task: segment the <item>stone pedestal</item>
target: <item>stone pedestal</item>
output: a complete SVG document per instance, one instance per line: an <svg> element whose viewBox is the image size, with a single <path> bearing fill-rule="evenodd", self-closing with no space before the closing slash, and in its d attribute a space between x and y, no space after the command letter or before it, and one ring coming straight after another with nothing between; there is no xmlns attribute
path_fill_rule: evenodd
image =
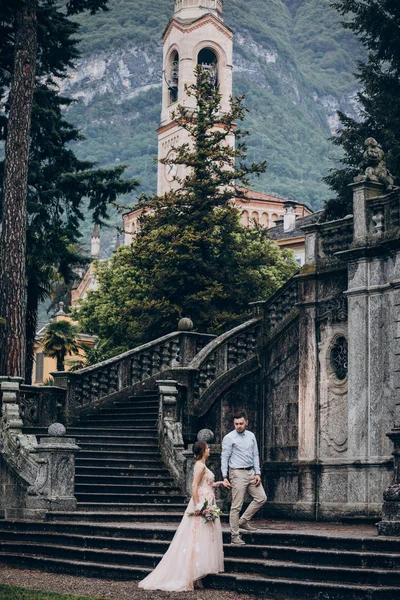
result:
<svg viewBox="0 0 400 600"><path fill-rule="evenodd" d="M34 450L38 467L38 471L35 483L29 487L26 503L25 516L33 516L38 511L72 511L76 510L77 501L74 495L75 479L75 453L80 450L73 438L65 438L65 427L60 424L52 424L49 429L50 437L42 439Z"/></svg>

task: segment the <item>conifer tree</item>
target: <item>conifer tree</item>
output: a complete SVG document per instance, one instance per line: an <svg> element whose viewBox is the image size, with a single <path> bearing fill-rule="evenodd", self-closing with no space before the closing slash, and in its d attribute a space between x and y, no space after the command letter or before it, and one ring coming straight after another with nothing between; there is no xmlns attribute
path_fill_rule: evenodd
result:
<svg viewBox="0 0 400 600"><path fill-rule="evenodd" d="M86 328L110 340L111 345L121 345L124 341L130 346L153 339L174 330L180 317L191 317L198 331L219 333L247 318L249 301L265 298L279 287L298 267L290 253L280 251L262 229L244 229L240 224L240 213L234 205L234 199L245 195L239 184L247 186L249 175L262 173L266 163L246 165L245 132L238 129L237 124L244 116L243 98L232 99L230 111L224 115L220 110L221 95L202 69L197 67L195 84L185 89L189 97L195 97L196 109L179 106L173 119L189 134L189 142L176 147L163 162L175 164L180 170L175 177L176 188L161 196L143 197L139 203L143 209L139 231L131 248L122 248L109 265L102 265L98 271L100 289L90 294L79 310L79 319Z"/></svg>
<svg viewBox="0 0 400 600"><path fill-rule="evenodd" d="M360 111L359 118L355 119L339 113L342 125L337 137L333 138L333 143L343 148L344 154L340 167L333 169L325 180L337 194L337 198L328 201L326 205L327 218L337 218L352 212L352 194L348 186L360 171L365 138L375 137L386 152L385 163L394 176L400 176L400 42L400 3L396 0L336 0L331 4L347 19L343 22L344 27L354 31L368 50L368 58L366 63L359 63L356 76L363 88L357 96Z"/></svg>
<svg viewBox="0 0 400 600"><path fill-rule="evenodd" d="M9 219L2 225L14 236L18 233L27 245L27 262L26 267L27 285L19 283L17 294L20 299L27 298L21 309L25 311L25 317L20 314L19 323L23 324L18 338L22 349L26 327L26 348L25 381L30 382L33 359L33 346L36 329L38 304L51 290L54 279L60 276L67 281L73 277L72 268L83 260L76 248L80 237L79 226L83 219L83 201L87 199L89 209L95 221L99 222L106 217L108 207L115 202L118 195L133 190L137 182L121 180L124 168L120 166L113 169L95 169L92 162L78 160L69 144L82 138L78 130L63 117L62 110L70 105L72 101L59 94L55 78L63 79L78 57L77 40L78 25L69 19L69 15L85 10L92 12L106 8L107 0L74 0L67 3L67 13L53 0L38 0L36 14L38 24L37 31L36 77L33 81L32 125L30 133L29 168L26 172L28 192L25 196L28 217L26 233L23 227L16 232L15 220ZM6 139L9 129L8 116L11 106L6 94L13 78L13 51L15 43L15 16L16 4L8 0L0 8L0 99L6 99L5 113L0 119L0 138ZM4 327L0 333L0 346L12 339ZM4 306L14 306L5 299L10 290L17 287L2 286L4 293ZM10 365L0 365L0 372L10 373ZM11 356L5 346L1 354L5 360ZM23 364L23 353L21 350L19 374ZM19 252L25 254L23 245L19 244ZM7 252L7 244L4 240L1 247ZM0 191L3 181L0 168ZM10 261L6 254L3 261Z"/></svg>

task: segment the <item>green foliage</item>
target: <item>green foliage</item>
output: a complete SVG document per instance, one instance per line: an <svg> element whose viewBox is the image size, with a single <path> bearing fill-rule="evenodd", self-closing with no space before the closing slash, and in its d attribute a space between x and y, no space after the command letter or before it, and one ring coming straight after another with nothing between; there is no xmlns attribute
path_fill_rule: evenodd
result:
<svg viewBox="0 0 400 600"><path fill-rule="evenodd" d="M356 60L363 56L362 48L353 35L339 25L340 18L325 0L229 0L224 3L224 20L236 33L234 63L240 68L234 69L234 92L237 96L245 92L251 112L245 117L244 125L249 131L249 156L256 161L268 160L269 168L254 184L255 189L293 198L319 209L330 191L322 179L332 165L331 159L338 160L342 154L326 140L330 133L324 103L335 104L347 108L357 86L351 73L355 70ZM94 97L86 104L80 103L69 107L69 118L85 131L87 140L74 146L78 157L98 161L101 165L111 166L122 162L128 165L126 176L141 179L141 192L152 193L156 188L157 165L151 160L157 153L157 134L161 101L161 35L173 12L173 0L109 0L109 13L100 13L91 19L76 18L81 25L82 41L80 47L86 60L94 54L101 57L122 56L129 60L129 52L143 54L143 61L157 57L155 74L149 72L148 80L137 85L149 84L156 87L144 90L128 101L121 98L118 90ZM266 53L274 54L275 58L267 60ZM118 216L112 215L112 222L116 224ZM138 69L146 68L138 62Z"/></svg>
<svg viewBox="0 0 400 600"><path fill-rule="evenodd" d="M196 84L187 88L187 94L196 97L196 111L179 106L173 117L188 134L190 143L173 148L173 154L161 162L171 162L187 169L175 177L177 188L161 196L143 196L140 201L143 211L140 230L130 248L122 247L109 263L100 263L97 268L98 290L89 293L76 315L86 330L96 333L113 345L126 344L130 347L151 340L174 330L180 317L189 316L201 332L221 332L242 321L249 313L248 302L266 298L298 269L290 252L281 252L262 229L245 229L240 224L238 211L231 202L242 193L234 185L248 183L248 175L263 173L265 163L246 165L247 148L244 140L246 133L235 126L246 114L240 98L231 101L231 111L221 116L219 90L212 87L206 74L199 67L196 72Z"/></svg>
<svg viewBox="0 0 400 600"><path fill-rule="evenodd" d="M79 353L80 346L77 341L79 334L79 329L77 326L66 320L59 320L57 321L51 321L46 327L44 336L42 339L42 346L44 354L57 359L57 371L63 371L65 358L68 355Z"/></svg>
<svg viewBox="0 0 400 600"><path fill-rule="evenodd" d="M358 95L360 107L360 119L356 120L342 113L340 115L342 127L337 138L333 140L334 144L343 149L345 154L340 162L341 166L332 170L326 178L327 183L337 194L337 198L326 203L327 218L336 218L352 212L352 195L348 185L353 182L353 177L361 172L365 138L375 137L386 152L386 165L395 176L400 176L400 108L398 100L400 96L400 5L392 0L383 0L379 2L372 0L338 0L332 4L348 20L343 25L357 34L368 51L368 60L364 63L359 63L357 77L363 89Z"/></svg>
<svg viewBox="0 0 400 600"><path fill-rule="evenodd" d="M76 34L80 26L68 19L68 15L88 10L93 14L106 8L106 0L70 0L67 4L67 15L55 0L40 0L38 4L38 40L37 71L32 118L28 181L27 274L27 348L26 381L30 381L33 359L33 344L36 331L38 306L43 299L51 295L55 282L61 278L68 283L74 278L73 268L86 262L78 245L81 235L80 226L88 213L96 223L108 219L110 206L115 206L118 196L132 191L137 186L136 181L124 178L125 166L119 165L108 168L96 168L95 162L79 159L71 148L71 143L84 139L78 129L65 119L64 112L73 102L59 94L54 78L63 79L67 77L67 71L78 57ZM12 4L1 9L0 40L0 98L4 103L4 111L0 124L0 140L5 140L7 135L7 114L9 109L6 92L12 75L14 34L13 9ZM0 213L4 163L0 162Z"/></svg>

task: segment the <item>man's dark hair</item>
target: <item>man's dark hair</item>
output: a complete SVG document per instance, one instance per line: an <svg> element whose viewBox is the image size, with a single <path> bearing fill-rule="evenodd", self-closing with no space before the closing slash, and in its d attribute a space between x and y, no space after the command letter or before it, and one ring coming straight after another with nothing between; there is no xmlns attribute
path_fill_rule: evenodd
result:
<svg viewBox="0 0 400 600"><path fill-rule="evenodd" d="M240 419L242 418L247 421L248 419L247 413L244 411L238 411L234 413L233 417L234 421L236 419Z"/></svg>

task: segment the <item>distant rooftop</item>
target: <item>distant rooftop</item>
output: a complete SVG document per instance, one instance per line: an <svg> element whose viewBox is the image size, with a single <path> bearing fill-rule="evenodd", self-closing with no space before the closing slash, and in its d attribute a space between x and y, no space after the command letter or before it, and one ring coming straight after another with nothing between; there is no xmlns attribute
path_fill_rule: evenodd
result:
<svg viewBox="0 0 400 600"><path fill-rule="evenodd" d="M314 213L306 215L305 217L300 218L296 218L295 224L295 228L285 232L283 225L283 219L279 219L278 223L275 227L268 228L268 235L271 239L275 240L292 239L290 238L304 237L304 233L301 227L306 225L310 225L319 221L325 211L321 210Z"/></svg>

